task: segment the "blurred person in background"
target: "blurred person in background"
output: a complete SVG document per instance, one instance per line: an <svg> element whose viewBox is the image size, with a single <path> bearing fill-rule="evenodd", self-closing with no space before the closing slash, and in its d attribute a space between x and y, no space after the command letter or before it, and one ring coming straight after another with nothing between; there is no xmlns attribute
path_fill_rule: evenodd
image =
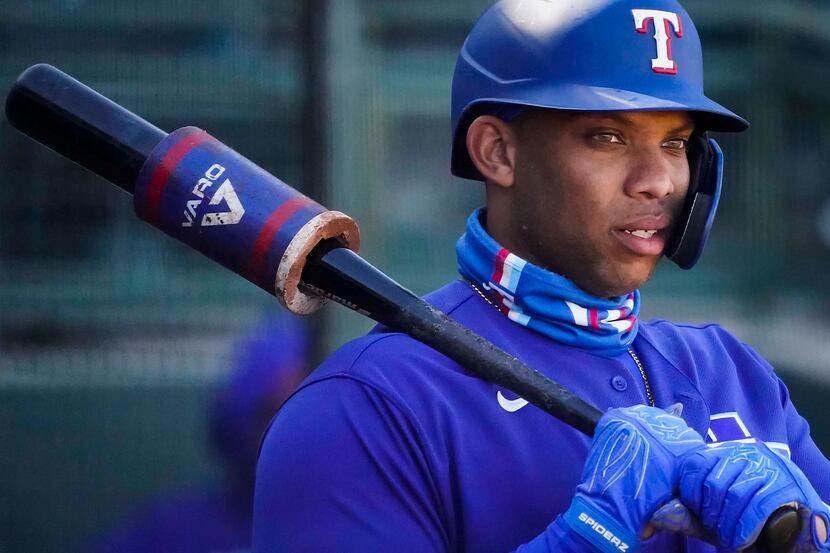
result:
<svg viewBox="0 0 830 553"><path fill-rule="evenodd" d="M261 436L271 418L308 372L308 337L306 329L295 317L270 315L234 345L231 361L231 370L225 383L217 389L208 411L208 433L211 449L221 461L223 479L218 485L177 493L159 500L149 507L132 516L117 528L96 539L86 551L97 553L174 553L236 553L250 550L251 537L252 502L256 460Z"/></svg>

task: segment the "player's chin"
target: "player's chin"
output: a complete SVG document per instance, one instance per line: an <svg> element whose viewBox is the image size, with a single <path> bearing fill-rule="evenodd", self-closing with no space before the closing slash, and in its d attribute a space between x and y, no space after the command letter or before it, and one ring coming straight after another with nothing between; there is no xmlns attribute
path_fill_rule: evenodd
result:
<svg viewBox="0 0 830 553"><path fill-rule="evenodd" d="M606 297L616 297L628 294L638 289L650 279L654 272L659 261L659 257L639 257L637 259L617 264L609 271L611 278L606 279L607 292L603 295Z"/></svg>

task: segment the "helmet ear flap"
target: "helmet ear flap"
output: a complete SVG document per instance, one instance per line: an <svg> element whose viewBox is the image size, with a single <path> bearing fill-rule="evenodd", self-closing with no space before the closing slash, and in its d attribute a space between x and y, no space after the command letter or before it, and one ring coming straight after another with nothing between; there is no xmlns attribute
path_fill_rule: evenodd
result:
<svg viewBox="0 0 830 553"><path fill-rule="evenodd" d="M691 269L701 256L715 216L721 192L723 176L723 157L722 150L714 139L709 138L706 133L694 134L690 140L688 156L690 167L690 177L689 188L681 216L674 235L666 251L666 256L683 269Z"/></svg>

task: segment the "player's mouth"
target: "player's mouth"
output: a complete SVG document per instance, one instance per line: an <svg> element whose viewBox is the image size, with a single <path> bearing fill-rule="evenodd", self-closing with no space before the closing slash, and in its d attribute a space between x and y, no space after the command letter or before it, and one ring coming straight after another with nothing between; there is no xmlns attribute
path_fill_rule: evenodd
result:
<svg viewBox="0 0 830 553"><path fill-rule="evenodd" d="M668 218L662 216L658 217L649 217L629 222L625 226L612 230L615 237L632 253L643 256L659 256L664 252L669 226Z"/></svg>

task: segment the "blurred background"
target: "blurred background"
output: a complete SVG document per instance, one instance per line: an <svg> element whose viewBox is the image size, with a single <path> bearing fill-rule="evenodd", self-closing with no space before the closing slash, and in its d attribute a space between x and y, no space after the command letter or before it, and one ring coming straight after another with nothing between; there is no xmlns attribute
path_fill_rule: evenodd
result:
<svg viewBox="0 0 830 553"><path fill-rule="evenodd" d="M235 368L234 348L267 317L280 311L273 298L136 219L129 196L15 132L4 119L0 123L0 544L0 553L76 551L161 495L222 480L222 460L211 447L210 407ZM353 215L362 228L364 256L415 292L424 293L456 277L454 247L468 213L483 201L482 186L449 176L449 107L452 70L465 33L490 0L177 0L0 0L0 94L3 98L17 75L34 62L52 63L167 131L196 124L321 203ZM830 2L819 0L685 0L704 41L708 94L754 123L748 134L718 137L727 155L726 187L714 233L702 262L689 274L666 263L644 291L644 315L692 322L719 321L763 353L779 370L823 450L830 453L830 422L823 407L830 390L830 186ZM372 324L336 305L309 320L314 338L304 372L340 343L366 332Z"/></svg>

